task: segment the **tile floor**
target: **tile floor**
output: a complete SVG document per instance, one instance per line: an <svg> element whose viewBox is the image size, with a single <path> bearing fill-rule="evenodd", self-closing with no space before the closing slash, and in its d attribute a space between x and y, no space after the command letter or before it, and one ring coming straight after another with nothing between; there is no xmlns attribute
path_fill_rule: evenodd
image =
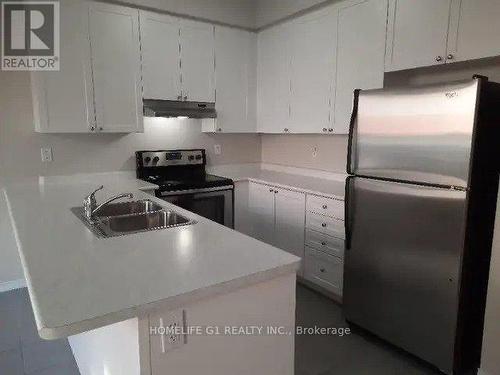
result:
<svg viewBox="0 0 500 375"><path fill-rule="evenodd" d="M358 332L347 336L296 336L295 363L295 375L437 375L442 374L418 360L369 335L362 334ZM348 327L343 317L341 308L338 304L314 291L298 284L297 289L297 303L296 324L308 327Z"/></svg>
<svg viewBox="0 0 500 375"><path fill-rule="evenodd" d="M297 336L296 341L296 375L434 375L440 374L411 357L372 337L356 333L348 336ZM0 375L80 375L67 340L49 341L41 340L37 334L26 288L0 294ZM333 301L299 284L297 290L297 324L309 327L315 326L328 327L347 327L342 315L341 308Z"/></svg>
<svg viewBox="0 0 500 375"><path fill-rule="evenodd" d="M0 294L0 375L80 375L67 340L46 341L39 338L36 329L30 302L28 296L27 289L20 289Z"/></svg>

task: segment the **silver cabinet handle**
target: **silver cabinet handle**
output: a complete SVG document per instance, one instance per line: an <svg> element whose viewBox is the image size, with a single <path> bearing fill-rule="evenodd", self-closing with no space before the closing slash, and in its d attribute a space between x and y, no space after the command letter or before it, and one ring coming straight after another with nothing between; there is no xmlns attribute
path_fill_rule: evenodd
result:
<svg viewBox="0 0 500 375"><path fill-rule="evenodd" d="M325 227L328 225L326 223L322 223L322 227L326 228Z"/></svg>
<svg viewBox="0 0 500 375"><path fill-rule="evenodd" d="M324 242L321 242L322 247L323 246L326 246L326 242L322 241Z"/></svg>
<svg viewBox="0 0 500 375"><path fill-rule="evenodd" d="M329 130L327 128L323 128L322 130L323 132L327 132Z"/></svg>
<svg viewBox="0 0 500 375"><path fill-rule="evenodd" d="M103 127L99 127L99 131L103 131Z"/></svg>
<svg viewBox="0 0 500 375"><path fill-rule="evenodd" d="M182 100L182 95L179 95L177 98L177 100Z"/></svg>
<svg viewBox="0 0 500 375"><path fill-rule="evenodd" d="M184 97L184 101L187 101L188 97L186 94Z"/></svg>
<svg viewBox="0 0 500 375"><path fill-rule="evenodd" d="M91 125L93 126L90 126L90 131L93 132L95 131L95 126Z"/></svg>
<svg viewBox="0 0 500 375"><path fill-rule="evenodd" d="M218 128L217 131L221 132L222 130L222 128Z"/></svg>
<svg viewBox="0 0 500 375"><path fill-rule="evenodd" d="M323 209L327 209L327 205L323 205L322 207Z"/></svg>
<svg viewBox="0 0 500 375"><path fill-rule="evenodd" d="M273 190L275 191L273 192L277 194L279 192L277 190Z"/></svg>
<svg viewBox="0 0 500 375"><path fill-rule="evenodd" d="M320 272L323 273L326 271L324 268L320 268Z"/></svg>
<svg viewBox="0 0 500 375"><path fill-rule="evenodd" d="M454 57L454 55L453 54L449 54L447 57L448 60L452 60Z"/></svg>
<svg viewBox="0 0 500 375"><path fill-rule="evenodd" d="M436 59L437 62L441 62L442 60L442 56L437 56Z"/></svg>
<svg viewBox="0 0 500 375"><path fill-rule="evenodd" d="M269 189L269 192L273 193L275 191L273 189Z"/></svg>
<svg viewBox="0 0 500 375"><path fill-rule="evenodd" d="M329 132L333 132L334 129L333 128L329 128L328 130Z"/></svg>
<svg viewBox="0 0 500 375"><path fill-rule="evenodd" d="M284 132L288 132L290 130L288 128L284 128Z"/></svg>

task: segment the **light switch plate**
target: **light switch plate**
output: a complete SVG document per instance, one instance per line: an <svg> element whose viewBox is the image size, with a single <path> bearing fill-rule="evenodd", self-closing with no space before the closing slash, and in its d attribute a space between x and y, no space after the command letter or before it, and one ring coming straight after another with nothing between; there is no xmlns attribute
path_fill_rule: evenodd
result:
<svg viewBox="0 0 500 375"><path fill-rule="evenodd" d="M221 145L217 144L215 145L214 146L214 151L215 155L221 155L222 151Z"/></svg>
<svg viewBox="0 0 500 375"><path fill-rule="evenodd" d="M44 162L52 162L53 159L52 148L48 147L46 148L41 148L41 161Z"/></svg>

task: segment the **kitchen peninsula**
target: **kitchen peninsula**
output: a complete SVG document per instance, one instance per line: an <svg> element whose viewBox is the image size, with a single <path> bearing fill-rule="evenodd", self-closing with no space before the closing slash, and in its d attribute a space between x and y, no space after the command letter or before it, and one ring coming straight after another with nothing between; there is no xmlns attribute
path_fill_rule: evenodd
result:
<svg viewBox="0 0 500 375"><path fill-rule="evenodd" d="M267 326L282 327L293 333L295 322L295 275L300 263L299 258L156 198L146 192L155 188L151 184L130 178L108 184L98 197L98 201L119 193L133 192L135 199L149 199L192 220L194 224L103 239L87 228L70 209L82 205L83 198L99 184L98 179L54 178L7 186L5 192L40 337L48 340L68 337L82 375L101 374L160 374L173 367L177 374L191 374L199 372L223 374L248 373L271 374L293 374L294 335L181 335L172 338L164 334L149 334L156 328L179 324L185 327Z"/></svg>

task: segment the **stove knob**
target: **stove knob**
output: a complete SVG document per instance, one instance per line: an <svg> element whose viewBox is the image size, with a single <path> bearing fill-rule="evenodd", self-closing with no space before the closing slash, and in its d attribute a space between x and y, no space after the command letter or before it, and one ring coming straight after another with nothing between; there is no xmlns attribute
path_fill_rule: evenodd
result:
<svg viewBox="0 0 500 375"><path fill-rule="evenodd" d="M202 156L198 154L197 156L196 154L196 160L198 160L202 159Z"/></svg>
<svg viewBox="0 0 500 375"><path fill-rule="evenodd" d="M160 157L156 156L153 158L153 162L154 164L158 163L159 159L159 158Z"/></svg>
<svg viewBox="0 0 500 375"><path fill-rule="evenodd" d="M193 155L189 155L188 160L192 161L193 159L194 161L194 156Z"/></svg>
<svg viewBox="0 0 500 375"><path fill-rule="evenodd" d="M145 164L146 164L150 163L151 159L151 157L146 157L144 160Z"/></svg>

